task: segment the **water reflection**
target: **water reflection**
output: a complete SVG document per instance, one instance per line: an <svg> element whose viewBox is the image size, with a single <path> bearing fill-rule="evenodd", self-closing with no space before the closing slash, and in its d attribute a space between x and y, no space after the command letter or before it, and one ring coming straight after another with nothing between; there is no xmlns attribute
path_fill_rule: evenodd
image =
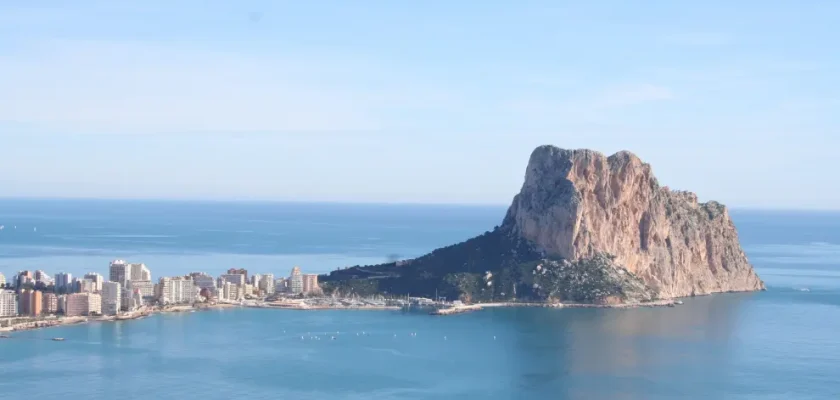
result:
<svg viewBox="0 0 840 400"><path fill-rule="evenodd" d="M725 294L689 299L684 305L672 308L645 308L625 310L597 309L542 310L538 309L518 309L509 315L516 330L515 369L519 374L519 386L523 391L565 399L649 399L658 395L666 396L682 395L674 388L690 386L692 382L717 381L727 372L729 349L737 344L732 333L738 328L740 305L755 294ZM715 370L699 369L698 365L716 365Z"/></svg>

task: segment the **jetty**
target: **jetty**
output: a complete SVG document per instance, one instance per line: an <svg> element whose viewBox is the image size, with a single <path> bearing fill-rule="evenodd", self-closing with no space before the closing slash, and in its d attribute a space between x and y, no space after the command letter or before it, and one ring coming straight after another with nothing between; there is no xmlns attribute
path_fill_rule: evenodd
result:
<svg viewBox="0 0 840 400"><path fill-rule="evenodd" d="M436 309L430 312L430 315L449 315L481 310L483 305L477 304L472 305L457 305L445 308Z"/></svg>

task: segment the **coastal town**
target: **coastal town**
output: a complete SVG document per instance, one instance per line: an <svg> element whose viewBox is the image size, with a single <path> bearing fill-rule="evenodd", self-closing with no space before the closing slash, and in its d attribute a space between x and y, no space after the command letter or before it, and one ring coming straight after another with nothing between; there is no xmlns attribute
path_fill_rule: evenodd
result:
<svg viewBox="0 0 840 400"><path fill-rule="evenodd" d="M92 272L77 276L63 271L51 276L42 270L17 272L10 280L0 273L0 331L21 330L91 321L119 320L141 318L157 312L177 312L238 306L288 308L297 309L342 308L398 308L404 304L380 298L365 298L337 299L323 296L323 292L319 286L317 274L305 274L296 265L287 277L276 277L273 273L251 274L245 269L233 268L216 277L203 272L194 272L181 276L160 277L155 283L149 268L144 263L130 263L123 260L113 260L108 266L108 277Z"/></svg>
<svg viewBox="0 0 840 400"><path fill-rule="evenodd" d="M555 308L602 307L624 308L639 307L672 306L683 302L666 299L625 304L587 304L563 302L530 302L514 301L465 303L438 298L434 299L406 296L386 297L379 295L369 297L326 295L320 286L317 274L304 274L300 267L294 266L288 277L276 277L273 273L251 274L245 269L233 268L216 277L203 272L194 272L181 276L165 276L153 282L151 271L145 264L114 260L108 266L108 278L94 271L77 278L70 273L60 272L52 276L41 270L31 271L20 271L8 280L0 273L0 332L32 329L96 321L117 321L143 318L156 313L181 312L237 307L272 308L306 310L333 309L406 310L425 310L434 315L450 315L497 307L551 307Z"/></svg>

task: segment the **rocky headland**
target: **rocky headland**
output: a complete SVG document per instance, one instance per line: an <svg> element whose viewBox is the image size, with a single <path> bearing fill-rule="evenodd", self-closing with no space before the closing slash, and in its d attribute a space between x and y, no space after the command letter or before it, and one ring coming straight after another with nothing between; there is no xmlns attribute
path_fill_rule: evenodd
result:
<svg viewBox="0 0 840 400"><path fill-rule="evenodd" d="M737 232L725 206L713 201L700 204L695 194L660 186L650 166L631 153L620 152L608 157L592 150L566 150L551 146L541 146L534 150L530 158L521 190L514 198L501 225L479 236L458 244L439 249L416 259L372 266L358 266L335 271L320 278L328 291L344 294L406 294L431 297L435 295L472 302L521 301L569 302L601 305L642 303L665 299L723 292L764 290L764 285L754 271L740 245Z"/></svg>

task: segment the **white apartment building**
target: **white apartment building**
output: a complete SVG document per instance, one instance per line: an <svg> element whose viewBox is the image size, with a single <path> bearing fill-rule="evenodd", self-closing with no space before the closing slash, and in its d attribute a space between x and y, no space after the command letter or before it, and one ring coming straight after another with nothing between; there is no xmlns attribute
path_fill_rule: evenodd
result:
<svg viewBox="0 0 840 400"><path fill-rule="evenodd" d="M17 296L15 292L10 290L0 290L0 317L13 317L18 315L18 307Z"/></svg>
<svg viewBox="0 0 840 400"><path fill-rule="evenodd" d="M151 275L150 271L145 264L141 263L137 263L133 264L129 264L130 276L129 280L147 281L151 281Z"/></svg>
<svg viewBox="0 0 840 400"><path fill-rule="evenodd" d="M100 294L90 293L78 293L74 294L66 295L65 315L70 316L81 316L97 314L101 314L101 306L102 300Z"/></svg>
<svg viewBox="0 0 840 400"><path fill-rule="evenodd" d="M115 260L110 263L109 268L109 281L119 283L122 287L126 287L127 283L131 278L132 272L131 264L126 263L124 260Z"/></svg>
<svg viewBox="0 0 840 400"><path fill-rule="evenodd" d="M258 288L264 292L269 296L275 293L275 282L273 274L264 274L261 278L258 284Z"/></svg>
<svg viewBox="0 0 840 400"><path fill-rule="evenodd" d="M139 280L135 281L130 281L128 285L129 291L133 294L135 290L139 291L140 295L146 302L151 301L155 297L154 288L154 284L149 280Z"/></svg>
<svg viewBox="0 0 840 400"><path fill-rule="evenodd" d="M103 276L97 273L88 273L84 275L84 279L93 282L93 291L97 292L101 292L103 289L103 284L105 281Z"/></svg>
<svg viewBox="0 0 840 400"><path fill-rule="evenodd" d="M224 282L221 288L221 297L226 300L235 301L239 300L239 287L229 282Z"/></svg>
<svg viewBox="0 0 840 400"><path fill-rule="evenodd" d="M164 277L159 280L160 294L160 301L164 304L174 304L193 303L199 294L199 289L195 285L191 277Z"/></svg>
<svg viewBox="0 0 840 400"><path fill-rule="evenodd" d="M122 300L122 288L118 282L104 282L102 286L101 301L101 311L103 315L116 315L121 308Z"/></svg>
<svg viewBox="0 0 840 400"><path fill-rule="evenodd" d="M303 276L299 267L295 266L292 270L289 279L289 289L291 293L295 294L299 294L304 292L304 285Z"/></svg>
<svg viewBox="0 0 840 400"><path fill-rule="evenodd" d="M0 287L5 286L6 282L6 278L5 278L4 274L0 273Z"/></svg>

